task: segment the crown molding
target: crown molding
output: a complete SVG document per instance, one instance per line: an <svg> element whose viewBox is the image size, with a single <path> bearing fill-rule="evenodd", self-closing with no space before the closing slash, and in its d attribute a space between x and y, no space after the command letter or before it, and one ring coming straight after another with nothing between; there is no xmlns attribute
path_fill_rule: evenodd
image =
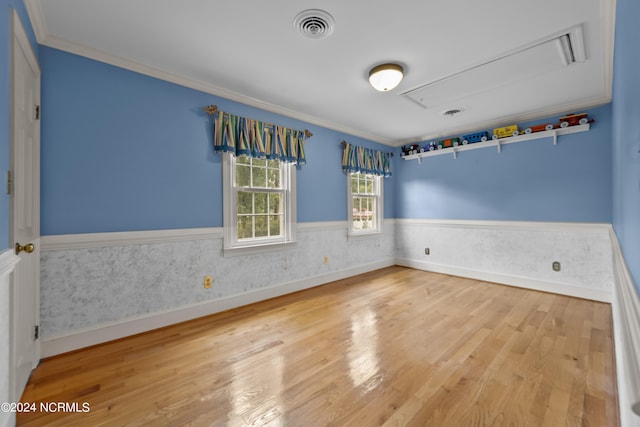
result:
<svg viewBox="0 0 640 427"><path fill-rule="evenodd" d="M393 147L393 140L382 138L380 136L357 130L295 111L258 99L243 95L233 91L158 68L149 66L133 60L114 55L80 44L69 41L49 34L44 16L41 0L25 0L26 7L39 44L78 55L145 75L240 103L315 125Z"/></svg>
<svg viewBox="0 0 640 427"><path fill-rule="evenodd" d="M378 136L357 130L282 107L204 82L170 72L162 69L145 65L138 62L75 43L53 36L47 36L40 44L85 57L165 81L237 102L250 106L339 132L377 142L392 147L393 141L382 138Z"/></svg>
<svg viewBox="0 0 640 427"><path fill-rule="evenodd" d="M133 60L114 55L51 35L48 31L42 7L42 0L24 0L37 40L39 44L78 55L135 72L250 106L339 132L376 142L392 147L399 147L407 144L424 142L428 140L466 133L482 129L494 128L515 122L533 121L578 110L593 108L611 102L612 98L613 61L615 28L615 0L612 0L613 6L602 8L604 28L603 27L604 96L574 103L560 105L555 108L547 108L523 114L517 114L489 121L447 129L446 131L399 140L387 138L365 132L295 111L204 82L158 68L148 66Z"/></svg>
<svg viewBox="0 0 640 427"><path fill-rule="evenodd" d="M39 44L43 44L43 41L47 38L48 34L48 29L46 25L46 21L44 16L44 12L42 8L42 4L40 0L23 0L36 37L36 39Z"/></svg>

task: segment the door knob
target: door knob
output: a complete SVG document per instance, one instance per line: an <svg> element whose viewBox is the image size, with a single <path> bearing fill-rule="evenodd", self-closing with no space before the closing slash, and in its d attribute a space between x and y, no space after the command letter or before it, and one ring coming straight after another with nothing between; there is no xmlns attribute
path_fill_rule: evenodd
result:
<svg viewBox="0 0 640 427"><path fill-rule="evenodd" d="M16 255L23 251L27 253L31 253L34 251L35 247L33 243L29 243L25 245L24 246L18 243L16 243L15 248Z"/></svg>

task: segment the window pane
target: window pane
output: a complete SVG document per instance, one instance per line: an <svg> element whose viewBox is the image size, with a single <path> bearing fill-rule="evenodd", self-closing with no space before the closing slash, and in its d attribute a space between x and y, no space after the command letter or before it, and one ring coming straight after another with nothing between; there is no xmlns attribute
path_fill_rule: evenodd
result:
<svg viewBox="0 0 640 427"><path fill-rule="evenodd" d="M353 200L353 217L354 221L357 219L359 219L361 215L360 214L361 210L362 198L358 197L354 197Z"/></svg>
<svg viewBox="0 0 640 427"><path fill-rule="evenodd" d="M236 164L236 186L242 187L246 187L250 186L250 181L251 171L249 165L244 165Z"/></svg>
<svg viewBox="0 0 640 427"><path fill-rule="evenodd" d="M353 197L353 208L352 217L353 221L352 226L353 230L361 230L361 217L360 213L361 205L361 198L357 197Z"/></svg>
<svg viewBox="0 0 640 427"><path fill-rule="evenodd" d="M373 181L372 177L368 175L367 177L366 175L365 190L367 194L373 194Z"/></svg>
<svg viewBox="0 0 640 427"><path fill-rule="evenodd" d="M267 160L266 160L254 158L252 159L252 163L254 167L262 167L262 168L266 167L267 163Z"/></svg>
<svg viewBox="0 0 640 427"><path fill-rule="evenodd" d="M267 170L265 166L257 167L255 164L259 160L254 160L254 164L252 169L253 175L253 186L260 188L267 188L267 183L266 172ZM261 161L264 165L265 161L263 160Z"/></svg>
<svg viewBox="0 0 640 427"><path fill-rule="evenodd" d="M267 187L270 188L280 188L280 173L279 169L268 169L268 183Z"/></svg>
<svg viewBox="0 0 640 427"><path fill-rule="evenodd" d="M238 214L249 214L253 213L253 193L247 192L238 192Z"/></svg>
<svg viewBox="0 0 640 427"><path fill-rule="evenodd" d="M361 193L365 193L366 191L366 183L362 176L361 178L360 176L358 183L358 192Z"/></svg>
<svg viewBox="0 0 640 427"><path fill-rule="evenodd" d="M353 173L351 175L351 189L352 193L357 193L358 191L358 184L357 175Z"/></svg>
<svg viewBox="0 0 640 427"><path fill-rule="evenodd" d="M362 228L367 230L373 228L373 199L367 198L363 200L361 212Z"/></svg>
<svg viewBox="0 0 640 427"><path fill-rule="evenodd" d="M268 225L267 221L268 217L267 215L257 215L253 218L255 218L255 237L267 237L268 235Z"/></svg>
<svg viewBox="0 0 640 427"><path fill-rule="evenodd" d="M238 239L244 239L253 237L253 216L238 216Z"/></svg>
<svg viewBox="0 0 640 427"><path fill-rule="evenodd" d="M272 215L269 217L270 227L270 235L273 236L280 236L281 234L281 222L282 218L281 214L276 216Z"/></svg>
<svg viewBox="0 0 640 427"><path fill-rule="evenodd" d="M269 213L276 214L280 213L282 212L281 205L281 194L277 193L273 193L269 195Z"/></svg>
<svg viewBox="0 0 640 427"><path fill-rule="evenodd" d="M249 165L251 164L251 158L250 158L246 156L240 156L236 158L236 164L240 164Z"/></svg>
<svg viewBox="0 0 640 427"><path fill-rule="evenodd" d="M268 199L268 193L264 193L258 192L254 194L254 198L255 202L254 207L254 213L257 214L264 214L268 213L267 205Z"/></svg>

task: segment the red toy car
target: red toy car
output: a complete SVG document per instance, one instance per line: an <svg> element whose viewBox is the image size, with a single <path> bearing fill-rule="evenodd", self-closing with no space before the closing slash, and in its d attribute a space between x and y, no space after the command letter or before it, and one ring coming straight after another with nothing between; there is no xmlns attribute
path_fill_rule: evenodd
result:
<svg viewBox="0 0 640 427"><path fill-rule="evenodd" d="M565 128L569 126L581 125L586 124L591 122L588 117L588 113L583 113L579 114L572 114L559 118L561 128Z"/></svg>
<svg viewBox="0 0 640 427"><path fill-rule="evenodd" d="M523 132L524 134L528 134L537 132L546 131L554 129L554 125L552 124L539 124L541 125L537 125L526 128Z"/></svg>

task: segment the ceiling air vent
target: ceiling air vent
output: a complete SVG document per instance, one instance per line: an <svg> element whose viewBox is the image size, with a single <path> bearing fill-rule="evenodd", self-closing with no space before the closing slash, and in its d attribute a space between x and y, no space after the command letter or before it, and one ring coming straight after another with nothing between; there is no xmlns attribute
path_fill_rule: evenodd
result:
<svg viewBox="0 0 640 427"><path fill-rule="evenodd" d="M333 33L335 25L335 22L332 16L328 13L324 11L316 9L309 9L298 14L295 18L293 23L295 28L305 37L313 39L321 39L327 37Z"/></svg>

